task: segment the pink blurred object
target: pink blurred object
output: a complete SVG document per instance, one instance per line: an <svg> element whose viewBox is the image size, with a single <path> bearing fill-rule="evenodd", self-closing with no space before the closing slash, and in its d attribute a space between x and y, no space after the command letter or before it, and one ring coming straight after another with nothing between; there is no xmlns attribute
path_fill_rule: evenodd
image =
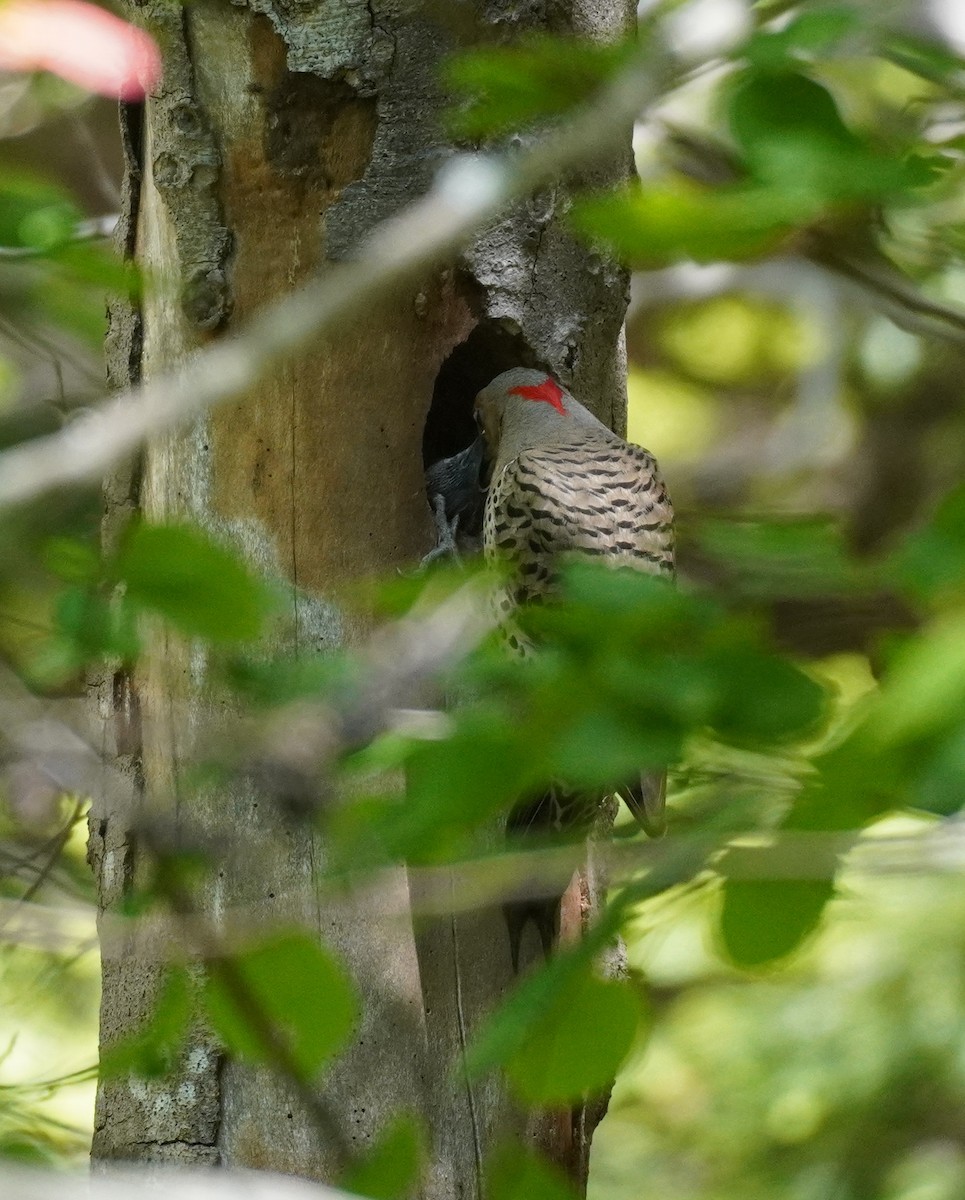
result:
<svg viewBox="0 0 965 1200"><path fill-rule="evenodd" d="M138 100L158 81L161 69L160 55L154 42L146 32L83 0L6 0L0 3L0 69L11 71L48 71L91 91L127 100Z"/></svg>

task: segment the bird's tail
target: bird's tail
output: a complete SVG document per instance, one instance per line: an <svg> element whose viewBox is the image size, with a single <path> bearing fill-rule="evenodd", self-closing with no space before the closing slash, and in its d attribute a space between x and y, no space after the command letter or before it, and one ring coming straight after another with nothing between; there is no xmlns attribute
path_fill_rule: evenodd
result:
<svg viewBox="0 0 965 1200"><path fill-rule="evenodd" d="M518 974L521 944L526 925L532 921L539 935L544 957L548 960L559 937L561 896L555 896L508 902L502 906L509 936L511 957L514 974Z"/></svg>
<svg viewBox="0 0 965 1200"><path fill-rule="evenodd" d="M667 774L666 770L652 772L641 772L638 783L620 790L620 796L625 802L641 828L651 837L660 837L666 832L666 792Z"/></svg>

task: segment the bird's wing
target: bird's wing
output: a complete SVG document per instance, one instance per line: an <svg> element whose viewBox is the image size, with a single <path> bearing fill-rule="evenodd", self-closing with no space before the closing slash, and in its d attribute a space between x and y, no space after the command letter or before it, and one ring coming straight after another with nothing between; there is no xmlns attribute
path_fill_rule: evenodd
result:
<svg viewBox="0 0 965 1200"><path fill-rule="evenodd" d="M654 458L646 451L617 439L594 437L575 445L559 445L525 451L508 464L493 482L487 505L485 542L488 553L517 564L517 602L536 599L551 589L555 560L565 552L601 558L611 565L618 565L672 578L674 571L673 511Z"/></svg>

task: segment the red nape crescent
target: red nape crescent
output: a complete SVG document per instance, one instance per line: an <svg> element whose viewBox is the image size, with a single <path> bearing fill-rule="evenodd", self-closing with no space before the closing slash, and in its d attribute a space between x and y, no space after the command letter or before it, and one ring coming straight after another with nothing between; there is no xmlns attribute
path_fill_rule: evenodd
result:
<svg viewBox="0 0 965 1200"><path fill-rule="evenodd" d="M517 395L530 400L546 402L562 415L568 415L563 403L563 391L555 381L549 375L542 384L532 386L522 385L508 389L508 394Z"/></svg>

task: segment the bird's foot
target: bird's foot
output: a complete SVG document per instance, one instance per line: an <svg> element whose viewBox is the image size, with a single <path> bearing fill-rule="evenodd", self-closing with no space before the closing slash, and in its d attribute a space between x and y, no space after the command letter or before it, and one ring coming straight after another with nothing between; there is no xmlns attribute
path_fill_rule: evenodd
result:
<svg viewBox="0 0 965 1200"><path fill-rule="evenodd" d="M459 563L461 558L456 540L459 522L459 513L450 522L446 515L444 495L438 494L432 497L432 506L437 532L437 545L421 559L420 567L425 568L432 562L445 557L450 557Z"/></svg>

